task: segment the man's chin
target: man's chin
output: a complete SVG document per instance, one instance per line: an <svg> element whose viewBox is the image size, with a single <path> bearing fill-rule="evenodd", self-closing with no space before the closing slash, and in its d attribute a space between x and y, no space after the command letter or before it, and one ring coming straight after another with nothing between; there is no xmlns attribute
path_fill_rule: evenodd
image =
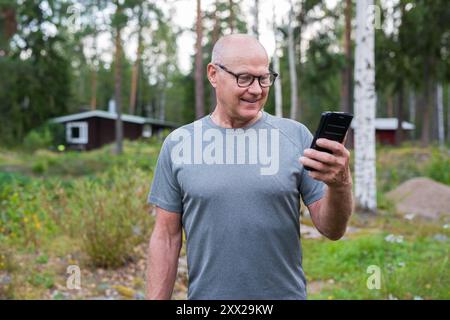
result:
<svg viewBox="0 0 450 320"><path fill-rule="evenodd" d="M259 100L253 103L240 100L239 109L243 114L253 115L257 115L260 110L262 109L261 102Z"/></svg>
<svg viewBox="0 0 450 320"><path fill-rule="evenodd" d="M244 120L250 121L251 120L258 116L259 112L261 109L260 105L256 107L252 108L241 108L238 110L238 114L241 119Z"/></svg>

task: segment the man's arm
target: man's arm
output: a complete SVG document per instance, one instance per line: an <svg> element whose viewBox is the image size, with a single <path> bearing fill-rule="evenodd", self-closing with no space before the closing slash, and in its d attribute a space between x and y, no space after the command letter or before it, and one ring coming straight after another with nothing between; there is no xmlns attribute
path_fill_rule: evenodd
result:
<svg viewBox="0 0 450 320"><path fill-rule="evenodd" d="M150 241L148 253L147 276L147 299L169 300L171 298L177 274L178 260L182 244L182 237L181 214L172 212L156 207L156 220Z"/></svg>
<svg viewBox="0 0 450 320"><path fill-rule="evenodd" d="M327 189L324 197L308 206L312 220L317 229L325 236L332 240L339 240L345 233L348 221L353 211L352 180L349 165L349 158L350 154L343 144L333 141L325 139L317 139L317 145L332 151L332 154L311 149L304 150L304 157L300 157L300 162L317 170L308 173L312 178L322 181L327 184Z"/></svg>

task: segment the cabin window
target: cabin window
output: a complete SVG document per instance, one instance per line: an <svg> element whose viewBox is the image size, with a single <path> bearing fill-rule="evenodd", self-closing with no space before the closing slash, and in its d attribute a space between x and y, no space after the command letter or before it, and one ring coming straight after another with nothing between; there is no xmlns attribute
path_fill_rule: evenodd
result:
<svg viewBox="0 0 450 320"><path fill-rule="evenodd" d="M68 143L77 144L87 144L88 142L88 123L86 122L71 122L66 124L66 139Z"/></svg>

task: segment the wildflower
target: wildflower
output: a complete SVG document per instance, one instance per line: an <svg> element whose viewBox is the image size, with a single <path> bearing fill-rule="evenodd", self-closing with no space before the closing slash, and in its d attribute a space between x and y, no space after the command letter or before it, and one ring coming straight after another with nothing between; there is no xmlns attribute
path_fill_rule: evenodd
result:
<svg viewBox="0 0 450 320"><path fill-rule="evenodd" d="M403 241L403 236L399 235L400 236L396 236L392 234L389 234L389 235L385 237L385 241L393 243L402 243Z"/></svg>

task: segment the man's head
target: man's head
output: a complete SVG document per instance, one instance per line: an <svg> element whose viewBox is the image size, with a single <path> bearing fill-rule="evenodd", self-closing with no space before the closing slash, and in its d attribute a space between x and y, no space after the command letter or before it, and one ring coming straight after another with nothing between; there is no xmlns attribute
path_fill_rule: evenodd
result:
<svg viewBox="0 0 450 320"><path fill-rule="evenodd" d="M243 120L249 120L257 116L258 112L262 109L267 100L269 87L262 87L256 77L250 86L245 86L246 76L240 77L238 85L236 76L245 74L249 75L266 77L260 80L264 86L269 72L269 59L266 51L259 41L255 38L249 35L241 34L234 34L220 38L216 43L213 49L212 56L212 60L207 69L209 81L216 91L217 103L218 107L231 117Z"/></svg>

